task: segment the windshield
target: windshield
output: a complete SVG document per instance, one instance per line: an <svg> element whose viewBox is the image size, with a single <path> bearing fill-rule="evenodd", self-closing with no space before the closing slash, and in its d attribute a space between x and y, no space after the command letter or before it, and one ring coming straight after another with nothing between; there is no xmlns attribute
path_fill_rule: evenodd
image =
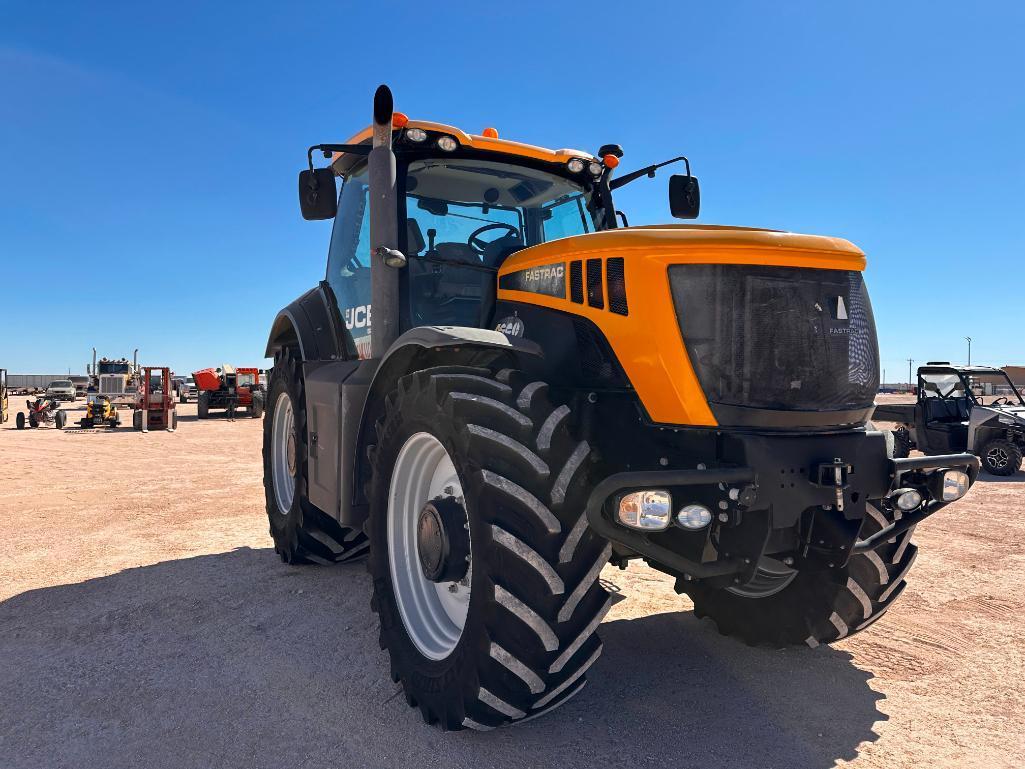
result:
<svg viewBox="0 0 1025 769"><path fill-rule="evenodd" d="M570 179L530 167L478 159L434 158L410 161L405 171L405 219L403 251L409 258L409 306L413 324L481 326L489 321L481 316L484 294L493 288L495 271L517 250L556 239L593 232L597 229L591 202L592 189Z"/></svg>
<svg viewBox="0 0 1025 769"><path fill-rule="evenodd" d="M236 383L240 386L250 386L254 384L256 380L255 374L251 373L237 373Z"/></svg>
<svg viewBox="0 0 1025 769"><path fill-rule="evenodd" d="M54 388L69 388L73 386L71 380L57 380L50 383L49 387Z"/></svg>
<svg viewBox="0 0 1025 769"><path fill-rule="evenodd" d="M1025 405L1020 394L1003 371L983 374L973 373L966 376L970 390L976 402L982 405L990 405L1008 402L1014 405Z"/></svg>
<svg viewBox="0 0 1025 769"><path fill-rule="evenodd" d="M560 238L595 231L595 221L588 209L591 190L566 178L531 168L484 160L433 158L411 162L406 169L407 256L426 255L434 243L434 251L451 251L458 260L472 259L495 268L510 249L521 248ZM489 229L470 241L472 236L485 227ZM488 248L495 241L503 241L499 246Z"/></svg>
<svg viewBox="0 0 1025 769"><path fill-rule="evenodd" d="M98 365L99 374L125 374L130 372L130 364L126 362L101 362Z"/></svg>

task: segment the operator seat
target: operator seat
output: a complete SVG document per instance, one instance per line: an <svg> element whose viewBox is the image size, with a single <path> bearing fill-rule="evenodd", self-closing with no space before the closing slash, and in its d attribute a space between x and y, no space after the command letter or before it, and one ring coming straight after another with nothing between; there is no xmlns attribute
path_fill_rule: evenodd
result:
<svg viewBox="0 0 1025 769"><path fill-rule="evenodd" d="M945 398L929 398L925 400L925 413L926 441L931 453L941 453L963 451L967 448L970 406L967 397Z"/></svg>
<svg viewBox="0 0 1025 769"><path fill-rule="evenodd" d="M514 253L523 249L525 246L520 237L511 234L502 237L490 242L485 249L483 255L483 262L485 266L491 267L496 269L500 268L503 262Z"/></svg>
<svg viewBox="0 0 1025 769"><path fill-rule="evenodd" d="M490 273L478 269L460 268L458 262L473 267L481 267L481 261L475 250L466 243L450 242L436 243L433 251L426 252L424 256L445 260L457 264L443 264L413 259L409 263L412 299L415 322L431 325L477 326L485 281L492 278Z"/></svg>

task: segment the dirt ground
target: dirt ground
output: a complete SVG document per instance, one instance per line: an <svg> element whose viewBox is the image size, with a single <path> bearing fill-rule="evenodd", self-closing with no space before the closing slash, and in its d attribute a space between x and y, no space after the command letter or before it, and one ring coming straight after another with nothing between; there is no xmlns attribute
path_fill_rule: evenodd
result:
<svg viewBox="0 0 1025 769"><path fill-rule="evenodd" d="M601 628L606 648L582 694L546 718L497 732L444 734L424 725L390 680L369 604L369 582L362 563L328 568L286 566L273 553L264 511L259 420L197 421L194 405L182 407L178 432L16 430L12 421L0 428L0 517L4 532L0 557L0 767L21 767L445 767L829 767L1019 767L1025 752L1025 595L1025 472L1005 481L982 476L969 498L948 508L916 530L921 552L901 601L868 631L829 649L755 650L718 635L712 624L695 620L688 600L673 593L671 579L640 564L602 575L621 596Z"/></svg>

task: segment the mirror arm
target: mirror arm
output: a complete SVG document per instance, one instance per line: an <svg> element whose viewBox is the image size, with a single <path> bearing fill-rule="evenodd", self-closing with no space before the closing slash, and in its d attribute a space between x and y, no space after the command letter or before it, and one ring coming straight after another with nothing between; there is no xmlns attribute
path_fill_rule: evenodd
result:
<svg viewBox="0 0 1025 769"><path fill-rule="evenodd" d="M361 144L357 145L345 144L319 144L308 147L308 163L310 172L314 170L313 161L313 152L320 150L325 158L330 158L334 152L368 156L372 148L370 144Z"/></svg>
<svg viewBox="0 0 1025 769"><path fill-rule="evenodd" d="M669 160L642 168L618 178L610 181L609 186L610 190L615 190L631 182L644 176L654 178L656 170L667 165L681 161L685 162L687 176L691 176L691 171L689 163L689 159L685 156L680 156Z"/></svg>

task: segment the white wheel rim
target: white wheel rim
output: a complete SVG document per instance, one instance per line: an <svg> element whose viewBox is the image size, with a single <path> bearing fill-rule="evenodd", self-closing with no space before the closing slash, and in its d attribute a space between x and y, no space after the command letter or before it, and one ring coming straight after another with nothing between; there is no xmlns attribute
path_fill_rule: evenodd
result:
<svg viewBox="0 0 1025 769"><path fill-rule="evenodd" d="M287 392L282 392L276 401L272 430L272 479L275 497L280 513L284 515L290 511L294 499L297 452L294 414L290 398Z"/></svg>
<svg viewBox="0 0 1025 769"><path fill-rule="evenodd" d="M427 502L440 496L453 496L463 505L463 491L453 462L442 444L431 433L419 432L408 438L396 458L389 489L387 519L387 537L390 571L397 607L409 637L424 656L434 660L444 659L454 650L462 634L469 608L472 579L472 561L464 579L458 582L436 583L427 579L422 572L417 543L417 524L420 512Z"/></svg>

